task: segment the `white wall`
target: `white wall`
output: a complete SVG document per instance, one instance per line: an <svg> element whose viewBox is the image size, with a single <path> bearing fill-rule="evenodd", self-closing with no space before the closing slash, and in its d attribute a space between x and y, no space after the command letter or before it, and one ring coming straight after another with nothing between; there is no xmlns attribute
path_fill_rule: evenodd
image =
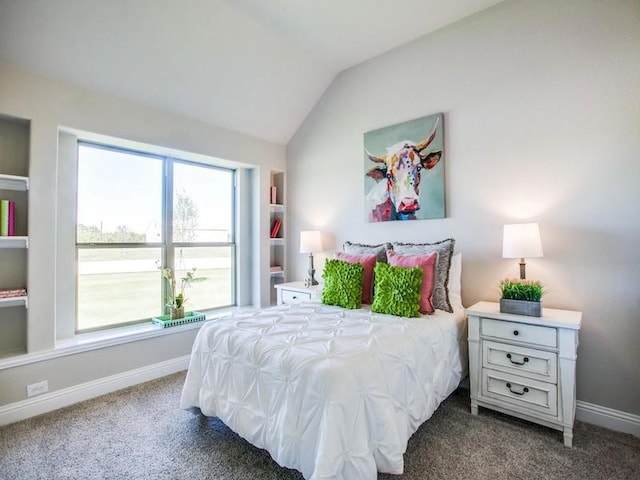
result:
<svg viewBox="0 0 640 480"><path fill-rule="evenodd" d="M69 240L69 235L60 237L56 218L66 205L58 205L58 200L67 199L68 175L58 175L58 143L60 130L93 132L103 135L236 162L255 167L252 174L243 179L246 183L263 189L246 200L252 203L253 227L255 231L267 232L269 217L268 194L269 176L272 169L283 170L285 165L285 147L121 99L84 90L0 64L0 114L30 120L30 161L28 281L29 301L27 336L27 352L38 352L54 348L56 337L56 314L72 311L55 304L69 299L69 282L73 282L73 270L57 258L57 241ZM73 355L59 361L50 361L13 368L0 370L0 405L21 400L25 397L25 385L37 379L49 379L50 390L61 389L94 379L188 354L195 331L175 334L172 348L163 348L167 341L164 337L137 342L99 352ZM244 296L257 304L269 302L268 237L266 233L251 247L255 250L252 265L252 278L245 278L246 284L252 286L253 292ZM243 238L254 238L253 232L243 232ZM60 296L56 297L56 281L60 283ZM250 270L246 264L241 266L242 273ZM64 370L57 368L61 361L66 365ZM262 204L253 200L265 198Z"/></svg>
<svg viewBox="0 0 640 480"><path fill-rule="evenodd" d="M635 0L600 1L594 0L508 1L346 71L339 75L287 146L288 232L288 261L294 278L304 278L306 257L297 253L298 230L318 228L334 239L331 248L340 248L345 240L369 243L385 241L433 241L452 236L457 239L456 250L463 253L463 299L466 306L480 300L498 300L497 282L505 276L517 276L517 260L501 259L502 224L520 221L539 221L545 257L528 261L528 277L542 280L549 292L543 299L544 306L584 311L577 372L577 399L640 415L640 213L640 4ZM364 222L363 132L437 112L445 112L446 219L376 224Z"/></svg>

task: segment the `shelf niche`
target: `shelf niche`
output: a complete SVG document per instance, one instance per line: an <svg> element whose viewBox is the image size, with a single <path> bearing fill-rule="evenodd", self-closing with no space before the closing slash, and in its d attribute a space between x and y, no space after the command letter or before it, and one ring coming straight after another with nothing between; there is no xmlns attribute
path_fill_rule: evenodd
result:
<svg viewBox="0 0 640 480"><path fill-rule="evenodd" d="M15 228L16 236L0 236L0 263L3 267L0 271L0 289L27 288L28 239L29 152L30 134L30 121L0 114L0 199L15 201ZM27 353L27 329L28 297L0 298L0 359Z"/></svg>
<svg viewBox="0 0 640 480"><path fill-rule="evenodd" d="M270 175L271 187L269 190L270 214L270 218L269 227L272 228L275 221L280 221L281 224L275 239L271 237L271 229L269 233L270 266L277 266L282 269L276 272L270 271L270 301L271 305L275 305L277 301L277 294L275 286L286 281L286 266L285 257L286 227L285 176L284 172L272 171ZM275 195L273 195L275 189Z"/></svg>

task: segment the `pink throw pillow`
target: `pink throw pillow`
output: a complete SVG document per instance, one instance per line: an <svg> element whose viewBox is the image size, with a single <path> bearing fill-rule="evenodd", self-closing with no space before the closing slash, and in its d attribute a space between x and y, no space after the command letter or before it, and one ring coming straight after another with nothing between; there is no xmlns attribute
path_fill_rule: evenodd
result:
<svg viewBox="0 0 640 480"><path fill-rule="evenodd" d="M435 268L438 258L438 252L433 252L426 255L402 255L395 253L391 250L387 250L387 256L389 264L393 266L410 267L421 267L423 270L423 278L421 290L420 305L420 312L424 314L431 314L435 311L431 300L433 292L435 276Z"/></svg>
<svg viewBox="0 0 640 480"><path fill-rule="evenodd" d="M363 282L362 301L363 304L372 304L373 284L373 273L377 257L375 254L369 255L361 255L349 254L342 252L335 252L335 258L351 263L361 263L364 270Z"/></svg>

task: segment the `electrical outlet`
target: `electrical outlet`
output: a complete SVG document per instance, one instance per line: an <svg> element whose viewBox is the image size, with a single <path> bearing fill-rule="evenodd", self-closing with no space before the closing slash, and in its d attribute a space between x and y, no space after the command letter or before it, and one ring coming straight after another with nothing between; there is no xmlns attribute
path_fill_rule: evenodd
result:
<svg viewBox="0 0 640 480"><path fill-rule="evenodd" d="M38 395L44 394L44 393L48 392L48 382L49 381L45 380L40 382L32 384L27 386L27 397L32 397Z"/></svg>

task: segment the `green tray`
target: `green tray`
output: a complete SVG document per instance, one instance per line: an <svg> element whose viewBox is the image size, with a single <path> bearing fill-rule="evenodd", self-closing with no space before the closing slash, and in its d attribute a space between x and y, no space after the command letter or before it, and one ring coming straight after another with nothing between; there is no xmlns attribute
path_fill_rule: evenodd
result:
<svg viewBox="0 0 640 480"><path fill-rule="evenodd" d="M206 320L205 314L198 312L192 311L194 312L186 312L185 317L176 319L171 319L169 314L156 317L152 317L152 322L165 328L175 326L187 324L189 323L202 321Z"/></svg>

